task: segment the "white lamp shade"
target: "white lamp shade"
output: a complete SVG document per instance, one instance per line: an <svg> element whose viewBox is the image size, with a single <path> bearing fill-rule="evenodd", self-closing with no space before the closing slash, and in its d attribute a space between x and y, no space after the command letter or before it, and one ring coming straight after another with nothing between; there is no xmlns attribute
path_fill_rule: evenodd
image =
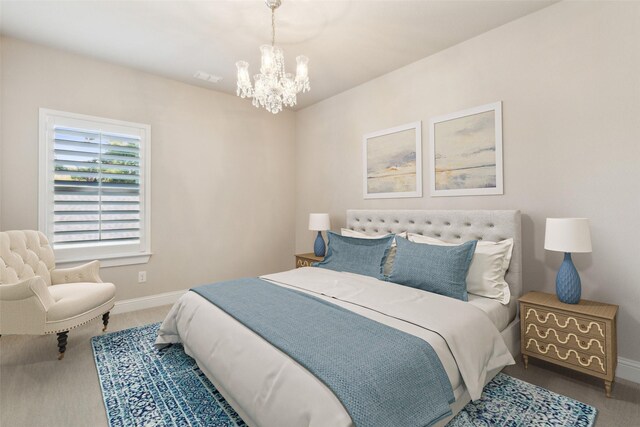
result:
<svg viewBox="0 0 640 427"><path fill-rule="evenodd" d="M316 231L323 231L330 230L330 219L328 213L311 213L309 216L309 230Z"/></svg>
<svg viewBox="0 0 640 427"><path fill-rule="evenodd" d="M589 221L587 218L546 218L545 243L546 250L574 253L585 253L592 252L591 235L590 237Z"/></svg>

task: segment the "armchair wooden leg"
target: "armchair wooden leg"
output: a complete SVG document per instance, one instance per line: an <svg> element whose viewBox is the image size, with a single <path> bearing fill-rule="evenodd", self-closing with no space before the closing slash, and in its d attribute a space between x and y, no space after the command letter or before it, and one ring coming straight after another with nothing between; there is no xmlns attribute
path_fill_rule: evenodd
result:
<svg viewBox="0 0 640 427"><path fill-rule="evenodd" d="M104 327L103 328L103 332L107 330L107 326L109 321L110 312L107 312L103 314L102 318Z"/></svg>
<svg viewBox="0 0 640 427"><path fill-rule="evenodd" d="M64 354L66 350L68 331L64 331L57 334L58 346L59 351L58 360L60 360L64 358Z"/></svg>

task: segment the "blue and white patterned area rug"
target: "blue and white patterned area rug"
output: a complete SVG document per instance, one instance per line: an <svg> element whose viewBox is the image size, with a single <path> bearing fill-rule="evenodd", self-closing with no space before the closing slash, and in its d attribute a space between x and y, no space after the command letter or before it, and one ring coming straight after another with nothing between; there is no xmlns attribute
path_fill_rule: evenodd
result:
<svg viewBox="0 0 640 427"><path fill-rule="evenodd" d="M246 427L244 422L204 375L193 359L185 354L181 345L174 345L158 352L153 346L160 323L97 336L91 340L108 419L110 427L165 426L181 426ZM480 401L469 403L446 427L508 426L513 427L593 427L597 410L593 407L501 373L496 376L485 388Z"/></svg>
<svg viewBox="0 0 640 427"><path fill-rule="evenodd" d="M104 400L108 421L111 427L209 426L218 427L246 427L244 422L205 376L192 358L186 355L181 345L174 345L159 351L153 347L160 324L158 323L98 336L92 338L93 351Z"/></svg>
<svg viewBox="0 0 640 427"><path fill-rule="evenodd" d="M597 409L591 406L570 398L520 380L499 372L494 379L485 386L481 398L475 402L471 402L452 420L448 423L447 427L507 426L511 427L537 427L541 426L550 427L590 427L594 425Z"/></svg>

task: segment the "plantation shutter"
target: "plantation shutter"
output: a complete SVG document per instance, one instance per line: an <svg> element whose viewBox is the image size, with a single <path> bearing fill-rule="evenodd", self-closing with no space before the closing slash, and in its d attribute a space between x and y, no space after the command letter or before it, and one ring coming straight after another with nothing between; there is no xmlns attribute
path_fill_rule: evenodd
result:
<svg viewBox="0 0 640 427"><path fill-rule="evenodd" d="M140 159L141 137L134 135L118 134L88 129L75 128L56 125L53 129L54 144L53 149L54 158L53 245L58 248L79 243L139 243L141 235L141 166Z"/></svg>
<svg viewBox="0 0 640 427"><path fill-rule="evenodd" d="M54 250L56 261L60 263L100 260L103 266L129 265L147 263L151 254L150 232L151 215L150 208L150 141L151 129L150 125L40 108L39 169L39 229L46 235Z"/></svg>

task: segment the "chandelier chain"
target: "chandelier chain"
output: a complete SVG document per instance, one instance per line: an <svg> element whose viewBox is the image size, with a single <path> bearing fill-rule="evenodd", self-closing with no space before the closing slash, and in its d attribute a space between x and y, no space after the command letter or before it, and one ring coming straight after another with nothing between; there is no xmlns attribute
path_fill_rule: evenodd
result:
<svg viewBox="0 0 640 427"><path fill-rule="evenodd" d="M275 7L271 7L271 15L272 33L272 41L271 45L274 46L275 44Z"/></svg>

